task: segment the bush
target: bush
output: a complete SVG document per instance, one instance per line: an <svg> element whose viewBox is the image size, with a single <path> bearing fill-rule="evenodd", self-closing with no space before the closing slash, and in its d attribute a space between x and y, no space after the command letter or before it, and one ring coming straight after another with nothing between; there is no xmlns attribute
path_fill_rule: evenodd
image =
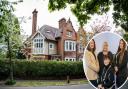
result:
<svg viewBox="0 0 128 89"><path fill-rule="evenodd" d="M4 79L8 77L9 75L9 66L7 62L3 60L0 60L0 79Z"/></svg>
<svg viewBox="0 0 128 89"><path fill-rule="evenodd" d="M14 80L7 80L5 84L8 85L12 85L16 84L16 81Z"/></svg>
<svg viewBox="0 0 128 89"><path fill-rule="evenodd" d="M84 75L83 69L83 65L82 62L73 62L57 61L30 61L23 60L21 61L15 61L14 64L14 76L15 78L26 79L41 79L56 78L54 79L64 78L68 75L72 77L83 77ZM9 69L8 65L9 66L6 62L0 61L0 77L1 75L1 71L3 75L2 76L5 74L6 76L7 77L9 73L7 72L9 72L8 67Z"/></svg>

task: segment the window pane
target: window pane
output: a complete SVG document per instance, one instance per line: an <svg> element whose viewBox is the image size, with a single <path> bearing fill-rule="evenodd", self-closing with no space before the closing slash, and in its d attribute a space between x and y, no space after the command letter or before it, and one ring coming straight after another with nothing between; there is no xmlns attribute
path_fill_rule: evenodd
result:
<svg viewBox="0 0 128 89"><path fill-rule="evenodd" d="M74 52L74 44L73 42L72 49Z"/></svg>
<svg viewBox="0 0 128 89"><path fill-rule="evenodd" d="M40 47L42 48L43 47L43 43L40 43Z"/></svg>
<svg viewBox="0 0 128 89"><path fill-rule="evenodd" d="M54 44L52 43L50 43L49 46L49 48L54 48Z"/></svg>
<svg viewBox="0 0 128 89"><path fill-rule="evenodd" d="M66 42L66 50L68 50L68 42Z"/></svg>
<svg viewBox="0 0 128 89"><path fill-rule="evenodd" d="M72 50L72 42L69 42L69 50Z"/></svg>

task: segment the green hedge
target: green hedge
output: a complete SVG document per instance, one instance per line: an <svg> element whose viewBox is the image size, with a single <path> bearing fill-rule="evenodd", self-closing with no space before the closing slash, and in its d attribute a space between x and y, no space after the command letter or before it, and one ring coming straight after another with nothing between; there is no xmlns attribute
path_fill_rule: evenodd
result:
<svg viewBox="0 0 128 89"><path fill-rule="evenodd" d="M45 78L43 79L52 78L62 78L67 76L68 75L76 77L83 77L84 75L83 69L83 65L82 62L73 62L57 61L29 61L24 60L20 61L15 61L14 64L14 76L15 78L26 79L40 79ZM9 71L9 65L8 63L4 61L0 61L0 77L2 76L4 78L8 77Z"/></svg>

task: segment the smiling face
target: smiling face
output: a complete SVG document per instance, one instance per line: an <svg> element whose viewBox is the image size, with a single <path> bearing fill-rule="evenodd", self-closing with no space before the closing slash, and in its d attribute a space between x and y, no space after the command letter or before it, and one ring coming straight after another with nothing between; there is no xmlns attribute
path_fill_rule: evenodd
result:
<svg viewBox="0 0 128 89"><path fill-rule="evenodd" d="M120 40L119 46L121 50L124 49L124 41L122 40Z"/></svg>
<svg viewBox="0 0 128 89"><path fill-rule="evenodd" d="M94 49L95 44L93 40L91 40L89 44L90 48L93 49Z"/></svg>
<svg viewBox="0 0 128 89"><path fill-rule="evenodd" d="M103 50L104 52L108 52L108 43L106 42L104 42L103 46Z"/></svg>

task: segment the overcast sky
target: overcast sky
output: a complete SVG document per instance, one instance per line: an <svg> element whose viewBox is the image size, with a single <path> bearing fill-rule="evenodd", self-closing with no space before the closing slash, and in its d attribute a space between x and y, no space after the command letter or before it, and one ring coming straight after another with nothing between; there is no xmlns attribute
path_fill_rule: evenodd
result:
<svg viewBox="0 0 128 89"><path fill-rule="evenodd" d="M27 21L25 24L24 21L21 25L22 28L24 32L22 32L22 34L31 35L32 23L32 19L27 19L30 17L32 17L32 11L35 9L37 9L38 13L37 21L37 25L39 28L44 25L46 24L54 27L58 28L58 23L59 19L63 18L63 17L67 19L68 20L70 18L76 31L77 31L79 26L78 22L76 18L72 13L70 10L70 9L68 6L66 9L58 11L55 11L50 13L48 10L48 0L25 0L21 3L19 3L16 5L15 6L16 11L14 13L17 17L21 17L25 16L27 20ZM95 15L92 19L92 20L89 21L85 27L86 29L86 31L90 31L91 27L90 29L90 25L96 18L101 19L102 22L103 20L103 16L99 16ZM113 11L111 11L108 13L110 22L111 22L110 25L112 25L112 17L111 12ZM15 0L8 0L11 1L17 1Z"/></svg>

